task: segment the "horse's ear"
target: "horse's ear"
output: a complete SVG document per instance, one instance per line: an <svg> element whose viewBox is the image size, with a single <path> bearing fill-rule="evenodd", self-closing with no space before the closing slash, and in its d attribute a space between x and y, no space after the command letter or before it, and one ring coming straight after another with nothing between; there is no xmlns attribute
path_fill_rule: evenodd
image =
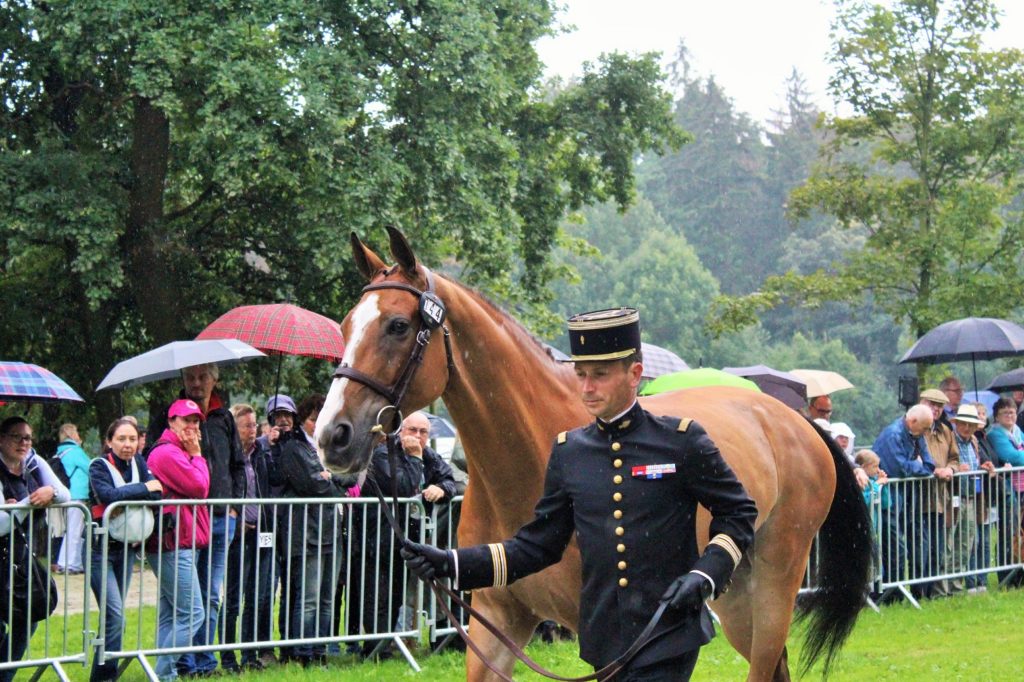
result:
<svg viewBox="0 0 1024 682"><path fill-rule="evenodd" d="M390 247L392 255L399 265L408 276L412 276L416 274L417 261L415 255L404 234L396 228L389 225L386 228L390 238Z"/></svg>
<svg viewBox="0 0 1024 682"><path fill-rule="evenodd" d="M361 241L355 232L351 232L350 238L354 259L357 267L359 271L367 281L371 280L375 274L387 268L385 263L368 247Z"/></svg>

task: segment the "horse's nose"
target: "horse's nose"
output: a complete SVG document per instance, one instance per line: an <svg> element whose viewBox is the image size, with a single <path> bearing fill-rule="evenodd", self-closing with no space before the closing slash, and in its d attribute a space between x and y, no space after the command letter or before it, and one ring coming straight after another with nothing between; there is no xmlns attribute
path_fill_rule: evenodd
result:
<svg viewBox="0 0 1024 682"><path fill-rule="evenodd" d="M351 443L353 431L351 424L346 421L335 422L328 434L326 446L324 449L328 452L340 455L345 452Z"/></svg>

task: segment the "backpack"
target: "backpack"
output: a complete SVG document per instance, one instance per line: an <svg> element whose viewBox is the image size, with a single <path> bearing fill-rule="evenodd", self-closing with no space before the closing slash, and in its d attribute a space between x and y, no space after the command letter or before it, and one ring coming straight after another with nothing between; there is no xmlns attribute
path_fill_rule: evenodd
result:
<svg viewBox="0 0 1024 682"><path fill-rule="evenodd" d="M65 469L61 460L63 453L59 451L46 460L50 468L63 485L70 490L71 483L70 478Z"/></svg>

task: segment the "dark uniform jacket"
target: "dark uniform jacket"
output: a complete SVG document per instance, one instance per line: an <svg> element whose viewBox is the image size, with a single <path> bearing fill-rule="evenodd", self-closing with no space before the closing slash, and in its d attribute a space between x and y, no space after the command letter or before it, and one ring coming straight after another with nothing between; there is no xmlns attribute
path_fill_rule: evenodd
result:
<svg viewBox="0 0 1024 682"><path fill-rule="evenodd" d="M504 585L559 561L575 530L582 560L579 636L582 658L599 669L623 653L636 639L656 611L661 596L676 577L695 569L713 579L716 596L724 591L737 561L753 539L756 507L705 431L693 421L651 416L636 403L627 413L611 424L595 423L559 436L548 463L543 495L536 506L534 519L503 543L457 550L457 587L464 589ZM665 633L642 651L630 665L642 666L679 656L708 642L715 632L706 606L698 613L665 612L658 629ZM711 512L711 541L702 557L698 552L695 521L698 502Z"/></svg>

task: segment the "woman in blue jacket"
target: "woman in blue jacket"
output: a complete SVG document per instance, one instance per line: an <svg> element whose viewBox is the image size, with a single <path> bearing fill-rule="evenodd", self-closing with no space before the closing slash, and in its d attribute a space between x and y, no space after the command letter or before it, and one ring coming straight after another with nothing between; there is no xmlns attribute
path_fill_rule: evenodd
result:
<svg viewBox="0 0 1024 682"><path fill-rule="evenodd" d="M105 453L91 462L89 470L91 513L94 521L100 523L108 506L116 502L161 500L163 485L151 475L141 454L137 454L139 437L138 427L131 421L123 418L114 421L105 432ZM94 542L91 560L91 587L98 604L102 598L102 588L106 584L106 607L104 637L104 651L120 651L124 622L123 605L140 542L126 544L111 537L108 540L108 553L105 562L102 553L102 538L98 534ZM90 682L117 679L117 659L109 659L101 664L98 649L93 659ZM138 510L127 512L120 513L139 514Z"/></svg>

